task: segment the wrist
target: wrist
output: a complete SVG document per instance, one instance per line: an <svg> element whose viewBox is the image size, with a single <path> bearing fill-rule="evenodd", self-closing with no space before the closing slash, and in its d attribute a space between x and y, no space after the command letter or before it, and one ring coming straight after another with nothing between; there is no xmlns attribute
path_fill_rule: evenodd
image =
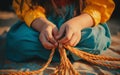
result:
<svg viewBox="0 0 120 75"><path fill-rule="evenodd" d="M84 13L79 16L80 18L80 22L79 20L80 24L79 22L81 29L89 28L87 27L93 27L94 25L94 23L93 18L88 14Z"/></svg>
<svg viewBox="0 0 120 75"><path fill-rule="evenodd" d="M47 26L46 22L47 24L47 19L45 18L36 18L31 24L32 28L33 28L38 31L41 32L41 31L44 27L46 24Z"/></svg>
<svg viewBox="0 0 120 75"><path fill-rule="evenodd" d="M80 15L75 17L68 21L69 23L74 25L80 29L81 30L85 29L86 28L94 26L94 22L92 18L89 14L84 13Z"/></svg>

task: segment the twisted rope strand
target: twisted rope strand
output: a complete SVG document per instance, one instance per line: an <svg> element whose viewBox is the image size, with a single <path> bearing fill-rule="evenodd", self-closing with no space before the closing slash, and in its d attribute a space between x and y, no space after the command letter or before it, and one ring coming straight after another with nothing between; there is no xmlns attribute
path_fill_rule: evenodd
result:
<svg viewBox="0 0 120 75"><path fill-rule="evenodd" d="M66 53L65 48L74 54L83 59L87 61L88 62L92 63L92 64L104 66L108 68L120 69L120 64L116 63L111 63L108 61L116 61L120 62L120 58L116 58L103 56L99 55L95 55L79 50L79 49L68 46L62 46L60 43L59 47L59 51L61 59L60 65L56 67L56 69L53 74L49 74L52 75L80 75L79 72L76 71L73 67L73 66L70 61L67 57ZM35 71L19 72L9 72L6 74L5 74L7 71L0 70L0 72L1 72L5 73L0 75L34 75L40 73L45 70L52 60L54 52L55 52L55 49L52 49L52 51L47 62L43 67L43 68L40 69Z"/></svg>
<svg viewBox="0 0 120 75"><path fill-rule="evenodd" d="M86 60L88 62L92 63L92 64L104 66L111 69L119 69L120 68L120 64L110 63L108 63L104 61L97 61L90 59L87 57L83 57L85 61Z"/></svg>
<svg viewBox="0 0 120 75"><path fill-rule="evenodd" d="M45 70L52 60L55 50L56 49L52 49L51 53L48 60L44 66L40 69L35 71L31 71L27 72L29 71L25 72L9 72L5 70L3 71L4 70L0 70L0 72L4 73L0 75L32 75L40 73Z"/></svg>
<svg viewBox="0 0 120 75"><path fill-rule="evenodd" d="M76 71L73 67L70 61L67 57L65 49L61 46L63 45L59 45L59 51L61 58L61 62L59 67L54 71L54 75L80 75L79 72Z"/></svg>
<svg viewBox="0 0 120 75"><path fill-rule="evenodd" d="M92 55L92 57L96 57L97 59L98 60L105 60L112 61L110 60L114 61L113 60L116 61L117 60L118 62L119 58L115 58L109 57L111 58L108 57L98 56L98 59L97 56L97 55L90 54L79 50L76 48L75 48L68 46L64 46L65 48L74 54L83 59L87 61L88 62L92 63L93 64L104 66L109 68L120 69L120 64L108 63L104 62L106 61L102 62L103 61L97 61L92 58L88 57L87 54L90 56ZM84 54L85 54L85 55L84 56ZM102 59L102 58L103 58L104 59ZM116 60L114 60L114 59L115 59Z"/></svg>
<svg viewBox="0 0 120 75"><path fill-rule="evenodd" d="M120 61L120 58L113 58L113 57L101 56L101 55L94 55L94 54L91 54L83 51L76 48L73 48L74 47L66 46L65 44L64 46L66 49L73 53L73 54L76 54L81 57L81 56L89 57L90 59L94 59L94 60L108 60L108 61ZM74 50L74 51L73 51ZM74 52L74 53L73 52Z"/></svg>

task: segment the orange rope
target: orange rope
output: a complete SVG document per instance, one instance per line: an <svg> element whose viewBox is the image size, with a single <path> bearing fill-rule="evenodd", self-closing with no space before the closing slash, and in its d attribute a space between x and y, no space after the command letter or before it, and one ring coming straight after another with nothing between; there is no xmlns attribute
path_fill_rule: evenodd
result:
<svg viewBox="0 0 120 75"><path fill-rule="evenodd" d="M84 60L86 60L86 61L96 65L99 65L104 66L111 69L120 69L120 64L116 63L111 63L114 62L115 61L120 62L120 58L107 57L105 56L95 55L79 50L79 49L68 46L65 46L59 45L59 51L61 59L60 65L56 67L56 69L53 74L49 74L52 75L80 75L80 73L75 70L72 65L70 61L67 57L65 50L66 49L70 51L72 53L76 55ZM55 50L56 49L52 49L52 51L47 62L43 67L43 68L40 69L35 71L19 72L12 72L4 70L0 70L0 74L1 72L3 73L1 74L0 75L31 75L39 74L45 70L52 60ZM112 62L110 62L111 60Z"/></svg>
<svg viewBox="0 0 120 75"><path fill-rule="evenodd" d="M120 58L106 57L107 56L94 55L83 51L79 50L76 48L75 48L68 46L64 46L65 48L74 54L83 59L93 64L104 66L109 68L120 69L120 64L115 63L111 63L109 61L120 61ZM109 62L109 63L107 63L105 62Z"/></svg>
<svg viewBox="0 0 120 75"><path fill-rule="evenodd" d="M52 60L55 50L56 49L52 49L52 51L47 62L46 63L41 69L34 71L21 72L11 72L8 70L9 71L4 70L0 70L0 74L1 72L3 73L1 74L0 75L29 75L39 74L45 70L48 66Z"/></svg>

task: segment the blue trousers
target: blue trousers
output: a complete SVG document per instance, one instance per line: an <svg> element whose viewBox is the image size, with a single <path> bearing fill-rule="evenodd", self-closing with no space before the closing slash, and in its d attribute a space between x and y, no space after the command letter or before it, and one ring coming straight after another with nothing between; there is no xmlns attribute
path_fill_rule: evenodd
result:
<svg viewBox="0 0 120 75"><path fill-rule="evenodd" d="M17 22L14 26L13 25L7 35L7 46L6 44L7 52L7 57L8 59L13 61L20 62L28 60L33 58L37 58L35 57L46 60L49 58L49 53L50 55L51 51L44 48L39 40L39 35L40 33L31 28L27 27L27 25L23 22L19 22L21 21ZM101 24L95 27L89 28L85 28L87 29L82 30L82 37L80 41L75 47L86 52L88 52L94 54L99 54L103 51L105 50L110 46L111 42L110 33L108 28L106 24ZM67 54L71 61L72 60L78 60L81 58L79 58L73 54L68 51L67 50ZM57 49L54 55L53 60L53 61L58 62L60 61L60 58L58 50Z"/></svg>

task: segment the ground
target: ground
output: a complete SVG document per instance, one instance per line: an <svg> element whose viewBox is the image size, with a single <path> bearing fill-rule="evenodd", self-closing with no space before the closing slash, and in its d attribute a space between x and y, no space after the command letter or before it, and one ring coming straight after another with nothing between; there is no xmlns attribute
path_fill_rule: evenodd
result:
<svg viewBox="0 0 120 75"><path fill-rule="evenodd" d="M5 61L4 63L5 58L4 55L5 51L5 47L4 49L6 38L5 40L6 36L6 35L12 24L13 25L18 19L17 17L14 13L10 12L12 13L8 12L10 13L4 12L0 12L0 69L4 69L2 68L3 66L5 70L6 69L9 69L16 70L16 68L21 71L27 70L31 69L29 70L34 70L39 68L42 67L38 65L42 65L43 62L41 61L37 61L37 64L35 61L24 63L18 63L7 61L7 62ZM108 22L108 25L110 28L112 35L112 43L110 47L107 51L103 52L103 54L102 55L115 57L119 58L120 56L120 24L119 26L120 22L119 23L120 19L120 18L113 18L115 17L111 18ZM85 74L101 75L120 75L120 70L118 73L118 70L111 70L105 69L101 67L95 66L94 64L94 66L84 61L79 61L81 62L77 62L73 63L74 68L76 68L80 73ZM57 65L57 63L55 64L52 63L47 69L45 72L45 73L49 73L53 70L56 68L53 66Z"/></svg>

